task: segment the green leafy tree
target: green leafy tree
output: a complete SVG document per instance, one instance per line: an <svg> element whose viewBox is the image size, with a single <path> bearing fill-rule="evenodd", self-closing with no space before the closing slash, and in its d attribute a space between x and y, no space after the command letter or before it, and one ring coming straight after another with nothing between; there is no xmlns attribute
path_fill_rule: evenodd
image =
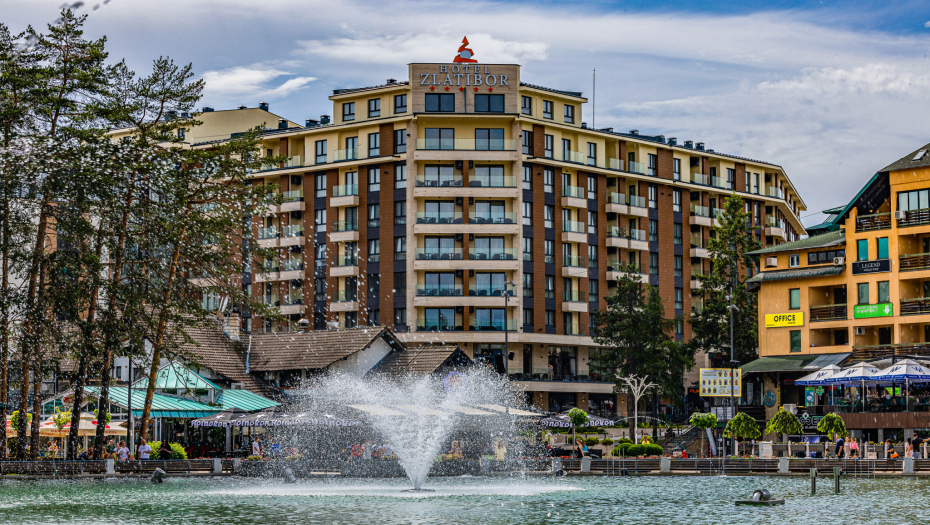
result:
<svg viewBox="0 0 930 525"><path fill-rule="evenodd" d="M741 363L746 363L758 357L758 308L756 294L748 291L746 285L747 269L754 268L753 257L746 254L760 248L761 244L755 240L755 229L748 226L749 214L744 211L743 200L734 193L725 200L717 216L718 225L714 227L715 237L708 240L709 266L698 278L701 284L700 294L703 300L703 309L691 315L692 338L688 345L696 352L701 351L724 356L724 361L729 361L730 347L730 316L728 296L732 293L733 305L737 307L733 313L734 357Z"/></svg>
<svg viewBox="0 0 930 525"><path fill-rule="evenodd" d="M849 434L842 417L835 413L828 413L821 418L816 427L818 432L826 434L833 440L837 437L848 437Z"/></svg>
<svg viewBox="0 0 930 525"><path fill-rule="evenodd" d="M10 418L10 424L13 429L18 431L27 427L33 420L33 416L30 412L26 414L26 425L21 425L20 411L12 411Z"/></svg>
<svg viewBox="0 0 930 525"><path fill-rule="evenodd" d="M568 417L572 424L572 444L574 447L576 436L575 431L577 427L586 425L590 420L588 414L581 409L576 407L571 409L568 413Z"/></svg>
<svg viewBox="0 0 930 525"><path fill-rule="evenodd" d="M706 429L716 428L718 424L718 420L715 414L709 413L694 412L690 417L689 422L692 426L701 430L701 457L703 457L706 449L704 445L705 439Z"/></svg>
<svg viewBox="0 0 930 525"><path fill-rule="evenodd" d="M773 433L779 436L783 436L788 446L788 455L791 455L790 441L787 437L788 434L802 434L803 430L800 421L796 415L787 411L783 408L779 408L778 412L767 422L765 433Z"/></svg>
<svg viewBox="0 0 930 525"><path fill-rule="evenodd" d="M729 438L735 438L744 440L749 439L757 439L761 434L758 423L750 416L743 412L739 412L731 419L727 423L724 430L724 435Z"/></svg>

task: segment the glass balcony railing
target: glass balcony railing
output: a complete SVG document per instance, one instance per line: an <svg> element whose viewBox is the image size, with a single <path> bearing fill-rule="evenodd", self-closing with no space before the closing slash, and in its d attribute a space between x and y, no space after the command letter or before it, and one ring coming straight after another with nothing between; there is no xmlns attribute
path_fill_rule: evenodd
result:
<svg viewBox="0 0 930 525"><path fill-rule="evenodd" d="M460 173L453 175L417 175L415 181L416 187L463 187L463 177Z"/></svg>
<svg viewBox="0 0 930 525"><path fill-rule="evenodd" d="M416 248L416 260L462 260L462 248Z"/></svg>
<svg viewBox="0 0 930 525"><path fill-rule="evenodd" d="M584 327L579 324L575 323L568 324L564 324L563 328L565 335L584 335Z"/></svg>
<svg viewBox="0 0 930 525"><path fill-rule="evenodd" d="M461 320L437 318L431 318L427 319L417 319L416 324L416 331L462 331L463 327L461 324Z"/></svg>
<svg viewBox="0 0 930 525"><path fill-rule="evenodd" d="M475 175L469 177L468 187L512 188L516 187L516 177L510 176L473 176Z"/></svg>
<svg viewBox="0 0 930 525"><path fill-rule="evenodd" d="M285 168L293 168L302 166L302 157L298 155L299 156L290 156L285 164Z"/></svg>
<svg viewBox="0 0 930 525"><path fill-rule="evenodd" d="M630 195L628 198L629 205L635 207L646 208L647 206L646 198L642 196Z"/></svg>
<svg viewBox="0 0 930 525"><path fill-rule="evenodd" d="M463 288L461 284L445 285L436 285L418 284L416 287L416 295L420 297L437 297L458 296L462 296L463 292Z"/></svg>
<svg viewBox="0 0 930 525"><path fill-rule="evenodd" d="M275 294L276 295L267 295L261 296L260 301L264 304L270 306L279 306L281 305L280 301L279 296Z"/></svg>
<svg viewBox="0 0 930 525"><path fill-rule="evenodd" d="M715 176L711 176L711 186L719 188L728 188L728 184L725 178Z"/></svg>
<svg viewBox="0 0 930 525"><path fill-rule="evenodd" d="M587 298L587 294L583 294L577 290L563 290L563 301L568 302L583 302Z"/></svg>
<svg viewBox="0 0 930 525"><path fill-rule="evenodd" d="M359 160L359 150L356 146L356 148L349 148L345 149L335 150L333 157L333 161L336 162L351 160Z"/></svg>
<svg viewBox="0 0 930 525"><path fill-rule="evenodd" d="M476 249L472 248L469 252L469 260L516 260L516 249L511 248L497 249Z"/></svg>
<svg viewBox="0 0 930 525"><path fill-rule="evenodd" d="M691 212L692 216L710 218L710 207L703 206L691 205Z"/></svg>
<svg viewBox="0 0 930 525"><path fill-rule="evenodd" d="M358 221L349 221L343 220L341 221L334 221L332 224L333 232L358 231Z"/></svg>
<svg viewBox="0 0 930 525"><path fill-rule="evenodd" d="M621 266L621 262L619 260L613 259L608 259L607 265L606 267L607 271L611 271L614 272L619 271Z"/></svg>
<svg viewBox="0 0 930 525"><path fill-rule="evenodd" d="M627 236L626 229L621 227L615 226L609 226L607 230L607 237L624 238Z"/></svg>
<svg viewBox="0 0 930 525"><path fill-rule="evenodd" d="M780 188L774 187L768 187L766 191L766 195L770 197L780 198L784 198L784 193Z"/></svg>
<svg viewBox="0 0 930 525"><path fill-rule="evenodd" d="M697 281L700 277L704 276L704 272L702 268L698 267L692 267L690 272L691 278L691 279Z"/></svg>
<svg viewBox="0 0 930 525"><path fill-rule="evenodd" d="M416 212L416 224L462 224L462 212Z"/></svg>
<svg viewBox="0 0 930 525"><path fill-rule="evenodd" d="M337 255L334 262L334 266L358 266L358 256L356 255L346 256L348 255Z"/></svg>
<svg viewBox="0 0 930 525"><path fill-rule="evenodd" d="M483 320L472 318L472 325L468 328L472 331L504 331L505 327L509 331L516 331L516 320L511 319L509 320Z"/></svg>
<svg viewBox="0 0 930 525"><path fill-rule="evenodd" d="M644 230L637 230L633 229L628 231L628 237L630 240L645 241L647 240L646 231Z"/></svg>
<svg viewBox="0 0 930 525"><path fill-rule="evenodd" d="M562 160L566 162L581 163L586 163L586 157L581 152L573 151L566 149L562 149Z"/></svg>
<svg viewBox="0 0 930 525"><path fill-rule="evenodd" d="M265 261L259 265L259 273L266 274L276 272L280 269L278 261Z"/></svg>
<svg viewBox="0 0 930 525"><path fill-rule="evenodd" d="M785 229L785 224L784 220L770 216L766 216L766 226L773 227L781 229Z"/></svg>
<svg viewBox="0 0 930 525"><path fill-rule="evenodd" d="M418 150L453 150L476 151L516 151L517 147L517 141L513 139L438 139L418 138L416 142L416 146Z"/></svg>
<svg viewBox="0 0 930 525"><path fill-rule="evenodd" d="M516 213L508 212L501 213L475 214L469 217L469 224L516 224Z"/></svg>
<svg viewBox="0 0 930 525"><path fill-rule="evenodd" d="M575 267L586 268L586 257L580 256L563 256L562 260L563 264L563 267Z"/></svg>
<svg viewBox="0 0 930 525"><path fill-rule="evenodd" d="M628 163L628 167L627 171L641 174L645 174L645 171L643 163L636 162L630 161Z"/></svg>
<svg viewBox="0 0 930 525"><path fill-rule="evenodd" d="M699 234L691 234L691 248L704 248L704 238Z"/></svg>
<svg viewBox="0 0 930 525"><path fill-rule="evenodd" d="M691 182L696 184L705 185L709 185L708 176L701 173L692 173L691 178Z"/></svg>
<svg viewBox="0 0 930 525"><path fill-rule="evenodd" d="M334 302L349 302L358 300L358 296L357 291L338 290L334 295Z"/></svg>
<svg viewBox="0 0 930 525"><path fill-rule="evenodd" d="M604 166L607 169L616 170L620 170L620 171L624 170L624 161L620 159L609 158Z"/></svg>
<svg viewBox="0 0 930 525"><path fill-rule="evenodd" d="M304 270L304 265L303 260L298 258L299 259L287 259L281 263L281 271L287 271Z"/></svg>
<svg viewBox="0 0 930 525"><path fill-rule="evenodd" d="M562 232L585 233L586 231L586 226L584 222L579 221L563 220L562 223Z"/></svg>
<svg viewBox="0 0 930 525"><path fill-rule="evenodd" d="M277 227L267 227L265 228L259 228L258 233L258 239L268 239L277 238L279 234Z"/></svg>
<svg viewBox="0 0 930 525"><path fill-rule="evenodd" d="M505 289L504 285L473 285L469 287L469 296L478 297L502 297L502 294Z"/></svg>
<svg viewBox="0 0 930 525"><path fill-rule="evenodd" d="M299 202L304 201L304 194L303 190L292 190L281 193L283 194L285 203L294 202Z"/></svg>
<svg viewBox="0 0 930 525"><path fill-rule="evenodd" d="M332 189L332 197L357 196L358 194L358 184L353 184L351 185L344 185L334 186Z"/></svg>
<svg viewBox="0 0 930 525"><path fill-rule="evenodd" d="M297 224L293 225L287 225L282 227L281 232L281 237L284 238L302 236L304 235L304 226L301 224Z"/></svg>
<svg viewBox="0 0 930 525"><path fill-rule="evenodd" d="M621 204L625 205L627 203L626 199L626 195L622 193L612 192L608 192L607 201L610 204Z"/></svg>
<svg viewBox="0 0 930 525"><path fill-rule="evenodd" d="M303 296L302 292L289 292L283 296L282 305L303 305Z"/></svg>
<svg viewBox="0 0 930 525"><path fill-rule="evenodd" d="M574 186L562 185L562 197L570 197L582 199L586 199L587 195L585 194L587 193L585 188Z"/></svg>

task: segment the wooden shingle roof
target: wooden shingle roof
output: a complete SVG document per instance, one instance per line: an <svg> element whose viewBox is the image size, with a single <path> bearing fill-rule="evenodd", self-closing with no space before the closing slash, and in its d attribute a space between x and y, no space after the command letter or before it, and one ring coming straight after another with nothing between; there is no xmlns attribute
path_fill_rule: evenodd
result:
<svg viewBox="0 0 930 525"><path fill-rule="evenodd" d="M409 347L406 351L392 353L376 368L374 372L392 375L421 374L432 374L449 360L454 357L462 362L471 361L463 351L457 346L427 346Z"/></svg>
<svg viewBox="0 0 930 525"><path fill-rule="evenodd" d="M395 348L402 348L401 344L395 339L392 332L384 327L359 327L347 329L310 331L306 332L262 333L252 335L250 358L250 369L257 372L267 372L287 370L316 369L324 369L342 359L367 348L378 338L383 338Z"/></svg>

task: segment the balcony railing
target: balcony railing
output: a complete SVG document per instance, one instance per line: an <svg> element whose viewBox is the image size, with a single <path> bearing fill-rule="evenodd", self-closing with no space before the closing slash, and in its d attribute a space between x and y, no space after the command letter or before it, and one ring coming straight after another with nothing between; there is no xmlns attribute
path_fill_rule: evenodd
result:
<svg viewBox="0 0 930 525"><path fill-rule="evenodd" d="M462 224L463 221L461 212L416 212L416 224Z"/></svg>
<svg viewBox="0 0 930 525"><path fill-rule="evenodd" d="M628 167L627 171L640 174L645 174L644 164L642 163L631 161L628 162Z"/></svg>
<svg viewBox="0 0 930 525"><path fill-rule="evenodd" d="M358 256L356 255L349 256L345 255L337 255L334 262L334 266L340 267L345 266L358 266Z"/></svg>
<svg viewBox="0 0 930 525"><path fill-rule="evenodd" d="M420 297L439 297L462 296L462 284L448 285L430 285L420 284L416 286L416 295Z"/></svg>
<svg viewBox="0 0 930 525"><path fill-rule="evenodd" d="M358 296L357 291L338 290L334 295L334 302L350 302L358 300Z"/></svg>
<svg viewBox="0 0 930 525"><path fill-rule="evenodd" d="M299 202L304 201L304 194L303 190L292 190L281 193L283 194L285 203L294 202Z"/></svg>
<svg viewBox="0 0 930 525"><path fill-rule="evenodd" d="M637 230L628 230L627 233L629 240L646 241L647 239L646 230Z"/></svg>
<svg viewBox="0 0 930 525"><path fill-rule="evenodd" d="M922 298L902 299L900 302L901 316L909 315L930 314L930 297L920 297Z"/></svg>
<svg viewBox="0 0 930 525"><path fill-rule="evenodd" d="M351 148L335 150L333 157L333 161L336 162L351 160L359 160L359 150L356 146L356 148Z"/></svg>
<svg viewBox="0 0 930 525"><path fill-rule="evenodd" d="M823 321L842 320L847 319L847 304L832 304L828 305L810 306L810 321L813 322Z"/></svg>
<svg viewBox="0 0 930 525"><path fill-rule="evenodd" d="M614 226L609 226L607 230L607 237L625 238L627 236L626 229L622 227Z"/></svg>
<svg viewBox="0 0 930 525"><path fill-rule="evenodd" d="M461 321L445 319L417 319L416 324L416 331L462 331L463 329Z"/></svg>
<svg viewBox="0 0 930 525"><path fill-rule="evenodd" d="M586 224L580 221L562 220L562 232L582 233L586 233Z"/></svg>
<svg viewBox="0 0 930 525"><path fill-rule="evenodd" d="M300 292L291 292L284 295L282 305L303 305L303 294Z"/></svg>
<svg viewBox="0 0 930 525"><path fill-rule="evenodd" d="M352 184L350 185L340 185L332 187L332 197L358 196L358 184Z"/></svg>
<svg viewBox="0 0 930 525"><path fill-rule="evenodd" d="M281 305L280 301L279 296L275 294L276 295L267 295L261 296L260 301L264 304L268 306L279 306Z"/></svg>
<svg viewBox="0 0 930 525"><path fill-rule="evenodd" d="M903 272L925 270L930 269L930 253L920 253L916 254L903 255L899 256L899 271Z"/></svg>
<svg viewBox="0 0 930 525"><path fill-rule="evenodd" d="M503 298L502 294L505 289L504 285L474 285L469 287L469 296L478 297L499 297Z"/></svg>
<svg viewBox="0 0 930 525"><path fill-rule="evenodd" d="M588 294L583 294L578 290L563 290L563 301L568 302L584 302Z"/></svg>
<svg viewBox="0 0 930 525"><path fill-rule="evenodd" d="M517 147L517 141L513 139L438 139L418 138L416 142L416 146L418 150L452 150L475 151L516 151Z"/></svg>
<svg viewBox="0 0 930 525"><path fill-rule="evenodd" d="M281 271L287 271L304 270L304 264L302 259L286 259L281 264Z"/></svg>
<svg viewBox="0 0 930 525"><path fill-rule="evenodd" d="M730 185L726 179L722 177L712 176L711 179L711 185L714 187L726 189L730 189Z"/></svg>
<svg viewBox="0 0 930 525"><path fill-rule="evenodd" d="M282 227L281 232L281 237L284 238L295 237L304 235L304 226L301 224L297 224L293 225L287 225Z"/></svg>
<svg viewBox="0 0 930 525"><path fill-rule="evenodd" d="M491 176L473 175L469 177L468 187L475 187L508 188L516 188L516 177L512 176Z"/></svg>
<svg viewBox="0 0 930 525"><path fill-rule="evenodd" d="M455 174L453 175L417 175L415 182L416 187L463 187L463 176L460 174Z"/></svg>
<svg viewBox="0 0 930 525"><path fill-rule="evenodd" d="M566 149L562 149L562 160L566 162L581 163L585 163L586 157L580 152L573 151Z"/></svg>
<svg viewBox="0 0 930 525"><path fill-rule="evenodd" d="M912 343L860 346L853 346L851 360L858 361L898 356L930 356L930 342L915 342Z"/></svg>
<svg viewBox="0 0 930 525"><path fill-rule="evenodd" d="M469 260L515 260L517 252L516 249L510 248L505 248L503 249L491 249L483 250L473 249L469 251Z"/></svg>
<svg viewBox="0 0 930 525"><path fill-rule="evenodd" d="M643 208L647 208L646 198L642 196L630 195L628 198L628 202L630 206Z"/></svg>
<svg viewBox="0 0 930 525"><path fill-rule="evenodd" d="M694 172L691 176L691 182L696 184L705 185L709 185L709 176L704 174Z"/></svg>
<svg viewBox="0 0 930 525"><path fill-rule="evenodd" d="M517 323L513 319L501 321L488 320L479 322L478 320L472 317L473 324L468 328L472 331L504 331L505 327L509 331L516 331Z"/></svg>
<svg viewBox="0 0 930 525"><path fill-rule="evenodd" d="M462 248L445 248L441 249L433 248L416 248L416 260L462 260Z"/></svg>
<svg viewBox="0 0 930 525"><path fill-rule="evenodd" d="M469 224L516 224L516 213L510 212L505 212L501 213L477 214L469 216Z"/></svg>
<svg viewBox="0 0 930 525"><path fill-rule="evenodd" d="M358 221L349 221L343 220L341 221L334 221L332 224L332 232L358 231Z"/></svg>
<svg viewBox="0 0 930 525"><path fill-rule="evenodd" d="M766 191L766 195L770 197L780 198L784 199L784 192L780 188L774 187L768 187Z"/></svg>
<svg viewBox="0 0 930 525"><path fill-rule="evenodd" d="M259 228L258 233L258 239L266 239L277 238L279 234L277 227L267 227L265 228Z"/></svg>
<svg viewBox="0 0 930 525"><path fill-rule="evenodd" d="M278 261L265 261L259 265L258 270L259 268L259 273L264 274L275 272L279 272L280 268Z"/></svg>
<svg viewBox="0 0 930 525"><path fill-rule="evenodd" d="M770 216L766 216L766 226L771 227L782 229L785 229L785 223L783 219L778 218Z"/></svg>
<svg viewBox="0 0 930 525"><path fill-rule="evenodd" d="M584 327L580 325L575 323L565 324L563 328L565 335L584 335Z"/></svg>
<svg viewBox="0 0 930 525"><path fill-rule="evenodd" d="M693 216L709 218L711 217L711 208L705 206L691 205L691 213Z"/></svg>
<svg viewBox="0 0 930 525"><path fill-rule="evenodd" d="M564 267L575 267L586 268L586 257L582 256L563 256L562 261Z"/></svg>
<svg viewBox="0 0 930 525"><path fill-rule="evenodd" d="M563 185L562 188L562 197L570 197L582 199L586 199L587 195L585 194L587 193L585 188L575 186Z"/></svg>
<svg viewBox="0 0 930 525"><path fill-rule="evenodd" d="M704 238L699 234L692 234L690 239L690 243L692 248L704 248Z"/></svg>
<svg viewBox="0 0 930 525"><path fill-rule="evenodd" d="M613 272L619 271L622 263L618 260L614 259L608 259L607 265L606 267L606 271Z"/></svg>
<svg viewBox="0 0 930 525"><path fill-rule="evenodd" d="M856 232L863 232L890 229L892 224L892 215L889 211L888 213L883 213L867 215L857 216L856 221Z"/></svg>
<svg viewBox="0 0 930 525"><path fill-rule="evenodd" d="M930 208L923 209L904 211L904 218L898 219L897 223L898 227L906 227L930 224Z"/></svg>
<svg viewBox="0 0 930 525"><path fill-rule="evenodd" d="M627 203L626 199L626 195L622 193L612 192L608 192L607 199L608 204L621 204L625 205Z"/></svg>
<svg viewBox="0 0 930 525"><path fill-rule="evenodd" d="M603 167L607 169L616 170L620 171L624 170L624 161L620 159L609 158L606 163Z"/></svg>

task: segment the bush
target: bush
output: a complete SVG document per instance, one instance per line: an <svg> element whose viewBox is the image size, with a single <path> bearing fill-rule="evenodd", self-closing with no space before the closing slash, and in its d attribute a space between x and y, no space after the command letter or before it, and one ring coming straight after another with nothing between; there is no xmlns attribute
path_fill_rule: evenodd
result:
<svg viewBox="0 0 930 525"><path fill-rule="evenodd" d="M180 444L176 443L169 443L169 447L171 451L171 459L176 460L187 460L188 458L187 454L184 448Z"/></svg>
<svg viewBox="0 0 930 525"><path fill-rule="evenodd" d="M628 440L626 442L622 442L613 448L612 455L617 456L626 456L630 455L628 448L634 445Z"/></svg>
<svg viewBox="0 0 930 525"><path fill-rule="evenodd" d="M633 443L631 439L630 438L622 437L615 442L618 444L622 444L626 443L627 444L631 444Z"/></svg>
<svg viewBox="0 0 930 525"><path fill-rule="evenodd" d="M633 444L628 447L626 451L626 455L636 457L642 457L645 453L645 446L640 444Z"/></svg>
<svg viewBox="0 0 930 525"><path fill-rule="evenodd" d="M587 437L584 441L585 445L589 447L594 446L598 444L600 440L596 437Z"/></svg>
<svg viewBox="0 0 930 525"><path fill-rule="evenodd" d="M651 456L660 456L664 454L664 450L661 445L653 444L647 444L643 445L644 450L644 455Z"/></svg>
<svg viewBox="0 0 930 525"><path fill-rule="evenodd" d="M606 439L601 440L601 444L609 447L609 446L613 445L614 441L613 440L609 438L604 438Z"/></svg>

